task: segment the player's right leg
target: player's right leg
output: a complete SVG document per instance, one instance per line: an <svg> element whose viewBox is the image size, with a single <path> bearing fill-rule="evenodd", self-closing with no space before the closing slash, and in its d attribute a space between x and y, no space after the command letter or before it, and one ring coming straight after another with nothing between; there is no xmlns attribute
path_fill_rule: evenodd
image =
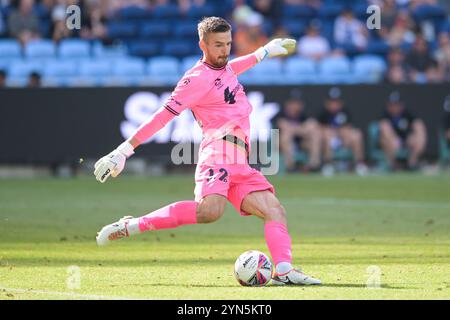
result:
<svg viewBox="0 0 450 320"><path fill-rule="evenodd" d="M224 196L216 194L210 194L201 199L199 202L193 201L182 201L170 204L139 218L134 218L129 216L125 217L114 223L107 225L101 229L96 238L97 244L101 246L108 244L112 241L151 230L157 230L175 228L184 225L203 223L210 223L219 219L223 214L227 199Z"/></svg>

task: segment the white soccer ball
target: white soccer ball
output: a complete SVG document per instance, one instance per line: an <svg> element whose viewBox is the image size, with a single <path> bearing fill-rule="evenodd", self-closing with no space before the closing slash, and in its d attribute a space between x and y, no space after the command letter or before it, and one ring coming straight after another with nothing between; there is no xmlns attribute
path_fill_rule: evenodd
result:
<svg viewBox="0 0 450 320"><path fill-rule="evenodd" d="M272 275L273 267L271 262L269 258L263 253L259 251L255 250L251 250L241 254L237 259L235 263L234 273L237 280L241 285L246 286L263 286L269 283L271 279Z"/></svg>

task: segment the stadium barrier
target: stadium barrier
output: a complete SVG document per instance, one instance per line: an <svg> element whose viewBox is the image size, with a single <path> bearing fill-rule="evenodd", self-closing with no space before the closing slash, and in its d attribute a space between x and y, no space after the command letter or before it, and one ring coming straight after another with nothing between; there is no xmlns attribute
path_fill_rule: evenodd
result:
<svg viewBox="0 0 450 320"><path fill-rule="evenodd" d="M109 152L162 105L170 94L172 87L110 87L106 88L76 88L0 89L0 139L1 143L0 164L37 164L74 163L81 159L96 159ZM428 130L427 159L437 159L439 149L438 132L442 123L443 111L443 103L450 90L448 83L434 85L354 85L340 86L346 106L350 112L355 126L361 128L367 137L368 126L370 122L379 118L389 95L392 90L399 90L406 105L412 112L424 120ZM267 130L271 127L270 121L293 89L300 89L306 105L306 112L311 115L316 115L322 106L324 97L331 86L246 86L245 90L256 112L252 113L252 123L253 139L261 140L268 139ZM167 161L173 146L178 142L198 142L201 137L200 129L195 124L191 112L186 111L170 123L145 147L140 147L136 155L154 161Z"/></svg>

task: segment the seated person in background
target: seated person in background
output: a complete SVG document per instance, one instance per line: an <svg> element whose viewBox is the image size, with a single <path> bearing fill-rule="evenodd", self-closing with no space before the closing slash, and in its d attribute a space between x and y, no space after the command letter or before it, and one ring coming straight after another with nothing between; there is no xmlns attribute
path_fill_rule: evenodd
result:
<svg viewBox="0 0 450 320"><path fill-rule="evenodd" d="M399 149L403 147L407 148L409 152L408 165L409 169L414 170L418 168L418 161L426 146L426 131L425 126L422 120L416 117L406 110L398 92L395 91L390 94L386 109L379 123L380 131L380 143L381 147L386 154L389 163L392 168L396 168L396 154Z"/></svg>
<svg viewBox="0 0 450 320"><path fill-rule="evenodd" d="M287 171L295 171L296 165L294 157L296 145L308 153L308 163L304 169L307 171L317 171L320 167L320 159L321 143L320 130L316 120L307 116L304 111L304 104L300 92L294 91L289 99L285 102L281 111L275 116L274 121L275 127L280 128L280 148L283 155Z"/></svg>
<svg viewBox="0 0 450 320"><path fill-rule="evenodd" d="M351 124L350 114L346 111L341 95L341 89L334 87L329 90L328 95L325 101L325 107L318 117L321 127L324 151L324 160L325 164L322 169L323 175L331 175L335 172L332 164L333 156L335 150L343 146L351 149L353 154L354 166L355 170L358 175L366 175L368 170L364 162L364 151L363 136L361 130L354 128Z"/></svg>
<svg viewBox="0 0 450 320"><path fill-rule="evenodd" d="M444 120L444 124L445 136L447 141L447 145L450 149L450 95L448 95L445 100L444 105L445 116Z"/></svg>
<svg viewBox="0 0 450 320"><path fill-rule="evenodd" d="M310 59L319 60L330 53L330 46L327 39L320 34L321 24L319 20L312 20L308 27L305 36L301 37L298 43L297 50L299 55Z"/></svg>

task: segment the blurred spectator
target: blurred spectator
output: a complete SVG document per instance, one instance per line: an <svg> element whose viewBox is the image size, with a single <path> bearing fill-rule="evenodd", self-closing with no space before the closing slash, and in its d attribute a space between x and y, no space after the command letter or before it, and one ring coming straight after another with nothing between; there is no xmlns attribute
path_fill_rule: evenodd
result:
<svg viewBox="0 0 450 320"><path fill-rule="evenodd" d="M414 31L416 27L415 26L414 22L407 11L402 11L398 13L393 26L388 32L386 36L386 40L390 46L398 46L406 44L412 44L415 39L415 35Z"/></svg>
<svg viewBox="0 0 450 320"><path fill-rule="evenodd" d="M320 129L316 120L306 115L304 103L299 92L293 92L290 97L285 103L281 111L274 118L275 127L280 128L280 148L284 158L287 171L295 171L296 165L294 156L297 148L305 150L308 155L308 163L305 168L305 171L317 171L320 166L320 158L321 146Z"/></svg>
<svg viewBox="0 0 450 320"><path fill-rule="evenodd" d="M5 71L0 69L0 88L2 88L6 87L6 73Z"/></svg>
<svg viewBox="0 0 450 320"><path fill-rule="evenodd" d="M32 72L29 77L28 84L26 85L30 88L34 88L41 87L41 75L37 72Z"/></svg>
<svg viewBox="0 0 450 320"><path fill-rule="evenodd" d="M447 141L447 145L450 149L450 95L448 95L445 100L444 105L444 109L445 113L444 118L444 128L445 136Z"/></svg>
<svg viewBox="0 0 450 320"><path fill-rule="evenodd" d="M104 11L102 7L100 2L94 1L87 7L82 5L82 19L80 37L87 39L103 39L107 37L107 32L106 25L107 19ZM139 3L134 4L138 5ZM143 6L143 4L140 5Z"/></svg>
<svg viewBox="0 0 450 320"><path fill-rule="evenodd" d="M438 37L438 43L439 47L434 54L434 58L438 61L439 71L444 81L450 81L450 35L446 32L441 32Z"/></svg>
<svg viewBox="0 0 450 320"><path fill-rule="evenodd" d="M408 82L408 78L407 67L405 61L405 56L403 52L400 47L395 47L390 50L388 54L387 61L388 66L385 78L386 82L395 84L404 83Z"/></svg>
<svg viewBox="0 0 450 320"><path fill-rule="evenodd" d="M253 0L251 1L253 9L263 16L265 21L269 21L273 23L274 25L278 25L279 23L281 6L280 1L272 0Z"/></svg>
<svg viewBox="0 0 450 320"><path fill-rule="evenodd" d="M428 47L426 40L420 35L418 35L413 45L412 50L408 54L406 58L406 62L408 66L409 70L409 78L413 81L418 83L422 83L431 81L435 81L439 80L439 74L438 70L437 63L430 53Z"/></svg>
<svg viewBox="0 0 450 320"><path fill-rule="evenodd" d="M299 55L310 59L319 60L330 53L330 46L327 39L320 34L320 21L316 20L313 20L308 27L304 36L300 38L299 43L298 41L297 51Z"/></svg>
<svg viewBox="0 0 450 320"><path fill-rule="evenodd" d="M240 24L238 27L234 37L234 48L236 56L240 56L252 53L260 47L265 45L268 41L267 37L264 33L261 27L262 27L263 17L258 13L252 13L247 19L245 24Z"/></svg>
<svg viewBox="0 0 450 320"><path fill-rule="evenodd" d="M354 128L351 124L351 118L349 113L344 107L340 88L334 87L329 90L328 95L325 101L325 107L318 117L321 126L324 151L324 164L322 171L324 175L333 175L334 169L332 163L334 152L341 147L351 148L355 167L355 171L360 175L365 175L368 171L364 161L364 149L363 136L361 130Z"/></svg>
<svg viewBox="0 0 450 320"><path fill-rule="evenodd" d="M355 18L352 10L350 7L346 7L343 11L337 18L335 22L334 29L334 39L337 45L345 47L353 47L361 51L365 49L367 45L368 39L368 33L367 28L362 22Z"/></svg>
<svg viewBox="0 0 450 320"><path fill-rule="evenodd" d="M380 143L381 147L386 154L389 164L393 168L397 168L396 157L397 151L405 147L409 151L408 158L408 169L413 170L418 169L418 159L425 149L426 143L426 129L423 121L409 112L405 107L398 92L395 91L390 94L386 109L382 116L379 124L380 128Z"/></svg>
<svg viewBox="0 0 450 320"><path fill-rule="evenodd" d="M20 40L22 44L26 44L29 40L41 37L40 36L39 25L39 18L33 11L34 0L20 0L18 8L13 10L10 14L8 18L8 27L9 35Z"/></svg>

